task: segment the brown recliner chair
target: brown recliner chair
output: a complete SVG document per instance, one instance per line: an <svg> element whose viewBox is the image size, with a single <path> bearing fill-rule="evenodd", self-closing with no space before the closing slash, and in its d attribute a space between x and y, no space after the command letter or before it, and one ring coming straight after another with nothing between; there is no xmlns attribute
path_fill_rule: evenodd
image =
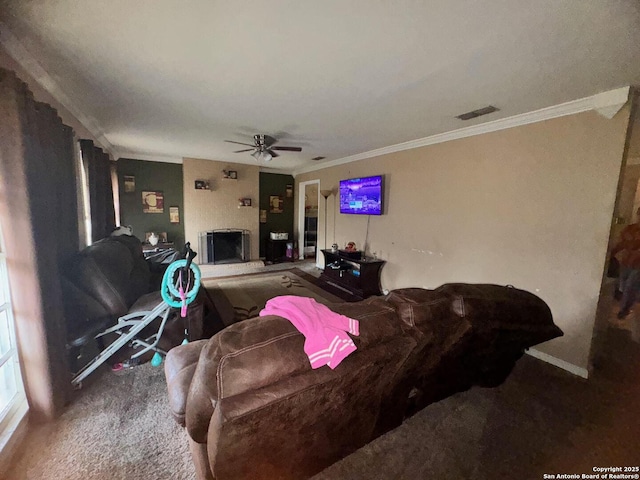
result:
<svg viewBox="0 0 640 480"><path fill-rule="evenodd" d="M209 340L178 347L169 352L165 366L171 410L176 420L187 428L198 479L303 479L311 476L387 431L401 424L404 418L428 404L474 385L494 385L505 378L525 348L563 334L553 323L549 309L541 299L522 290L492 285L448 284L433 291L421 289L396 290L387 296L354 303L329 305L332 310L360 321L360 336L353 338L358 348L334 370L324 367L312 371L303 349L303 337L287 320L277 317L254 318L232 325Z"/></svg>
<svg viewBox="0 0 640 480"><path fill-rule="evenodd" d="M95 335L115 323L120 316L137 311L150 310L162 301L158 283L154 283L152 274L142 252L142 245L139 239L133 236L121 235L103 239L87 247L71 258L62 270L63 297L67 330L67 344L72 372L76 372L101 350L102 346L93 341ZM203 338L204 301L192 302L189 309L189 317L186 322L175 312L168 321L159 345L161 349L167 350L182 342L185 322L193 339ZM114 355L114 361L128 358L134 351L126 346L119 353ZM157 325L153 322L140 336L157 331ZM149 352L142 360L149 360L154 352ZM104 341L108 343L115 338L113 334Z"/></svg>

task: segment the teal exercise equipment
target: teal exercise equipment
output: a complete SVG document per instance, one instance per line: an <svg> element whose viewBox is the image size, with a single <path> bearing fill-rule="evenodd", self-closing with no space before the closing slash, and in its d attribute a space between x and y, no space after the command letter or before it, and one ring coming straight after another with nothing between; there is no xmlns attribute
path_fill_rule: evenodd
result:
<svg viewBox="0 0 640 480"><path fill-rule="evenodd" d="M162 355L158 352L155 352L150 363L153 367L157 367L161 365L163 360L163 359Z"/></svg>
<svg viewBox="0 0 640 480"><path fill-rule="evenodd" d="M192 263L190 259L184 259L175 261L169 265L163 277L161 288L161 294L164 301L173 308L182 308L185 302L188 305L194 300L199 290L201 277L201 273L199 268L196 264ZM188 266L188 269L193 273L194 280L192 288L188 289L183 284L184 279L180 278L177 282L174 279L174 275L181 268L180 275L182 276L183 269Z"/></svg>
<svg viewBox="0 0 640 480"><path fill-rule="evenodd" d="M188 243L186 247L185 259L175 261L170 264L163 276L161 287L161 295L164 302L169 306L175 308L180 308L182 318L187 318L187 306L196 298L201 282L201 273L199 267L195 264L192 261L196 254L190 248ZM156 351L151 361L152 366L157 367L162 363L163 359L162 355ZM185 337L181 345L188 343L188 329L185 325ZM174 279L177 272L178 278Z"/></svg>

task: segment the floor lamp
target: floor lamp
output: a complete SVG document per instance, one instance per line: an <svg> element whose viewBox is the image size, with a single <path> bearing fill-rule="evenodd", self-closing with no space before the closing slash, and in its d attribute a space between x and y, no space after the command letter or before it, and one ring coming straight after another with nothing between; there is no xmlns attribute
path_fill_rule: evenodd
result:
<svg viewBox="0 0 640 480"><path fill-rule="evenodd" d="M333 194L333 190L321 190L320 193L324 198L325 202L325 211L324 232L324 248L327 249L327 225L328 219L327 200L329 196Z"/></svg>

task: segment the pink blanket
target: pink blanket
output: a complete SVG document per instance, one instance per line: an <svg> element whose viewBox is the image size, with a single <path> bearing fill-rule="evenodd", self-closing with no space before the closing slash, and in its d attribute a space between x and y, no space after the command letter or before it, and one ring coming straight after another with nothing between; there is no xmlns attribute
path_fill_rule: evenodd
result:
<svg viewBox="0 0 640 480"><path fill-rule="evenodd" d="M308 355L313 370L327 364L332 370L345 358L357 348L347 333L359 336L359 322L343 315L338 314L311 298L294 296L278 296L267 301L264 309L260 312L259 316L276 315L288 319L305 337L304 351Z"/></svg>

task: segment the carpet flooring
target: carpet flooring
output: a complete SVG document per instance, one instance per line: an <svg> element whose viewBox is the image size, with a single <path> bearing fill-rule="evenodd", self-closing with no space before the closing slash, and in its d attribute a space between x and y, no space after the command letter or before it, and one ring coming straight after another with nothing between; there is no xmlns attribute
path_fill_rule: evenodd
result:
<svg viewBox="0 0 640 480"><path fill-rule="evenodd" d="M310 297L323 304L341 302L341 298L327 291L316 285L317 279L297 268L282 271L213 279L205 279L202 283L214 304L222 323L227 326L239 321L256 316L264 307L266 302L273 297L284 295L292 295Z"/></svg>
<svg viewBox="0 0 640 480"><path fill-rule="evenodd" d="M19 456L2 478L9 480L86 480L165 479L188 480L195 478L185 431L172 420L170 416L163 369L153 367L148 363L116 375L107 369L102 369L87 381L65 413L56 421L48 424L31 427Z"/></svg>
<svg viewBox="0 0 640 480"><path fill-rule="evenodd" d="M498 479L513 480L542 479L544 474L590 474L594 467L636 466L640 464L640 414L640 345L635 341L632 326L640 321L633 315L624 321L608 320L598 330L594 345L594 372L587 381L529 356L523 357L504 384L494 389L473 388L429 406L410 418L402 425L316 475L313 480L459 479L488 480ZM163 372L146 364L118 376L103 370L82 390L64 415L55 423L31 429L21 454L4 478L9 480L70 479L195 479L184 432L169 416Z"/></svg>

